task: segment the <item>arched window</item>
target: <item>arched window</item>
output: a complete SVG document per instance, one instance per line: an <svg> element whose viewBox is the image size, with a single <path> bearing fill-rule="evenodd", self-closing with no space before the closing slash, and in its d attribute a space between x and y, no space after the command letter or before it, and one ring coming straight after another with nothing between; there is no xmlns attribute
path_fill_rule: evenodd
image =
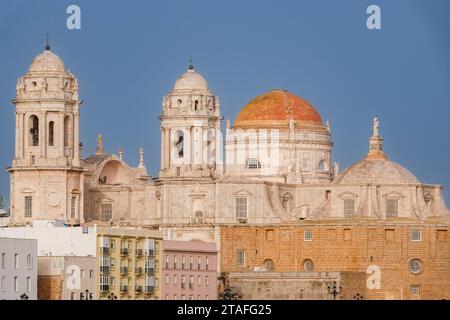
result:
<svg viewBox="0 0 450 320"><path fill-rule="evenodd" d="M246 160L245 164L245 168L248 169L259 169L261 168L261 164L259 160L255 158L250 158Z"/></svg>
<svg viewBox="0 0 450 320"><path fill-rule="evenodd" d="M48 140L48 145L50 146L54 146L54 121L50 121L49 123Z"/></svg>
<svg viewBox="0 0 450 320"><path fill-rule="evenodd" d="M29 119L29 145L32 146L38 146L39 144L39 120L37 116L35 115L31 115Z"/></svg>
<svg viewBox="0 0 450 320"><path fill-rule="evenodd" d="M274 271L275 268L273 260L269 259L264 262L264 269L267 271Z"/></svg>
<svg viewBox="0 0 450 320"><path fill-rule="evenodd" d="M314 264L312 260L308 259L305 259L303 263L303 267L306 272L313 272L314 270Z"/></svg>
<svg viewBox="0 0 450 320"><path fill-rule="evenodd" d="M66 116L64 120L64 146L69 146L70 134L70 117L68 116Z"/></svg>
<svg viewBox="0 0 450 320"><path fill-rule="evenodd" d="M179 158L183 158L184 156L184 135L183 131L179 130L178 129L175 133L175 140L176 156Z"/></svg>
<svg viewBox="0 0 450 320"><path fill-rule="evenodd" d="M323 158L322 161L321 159L318 165L318 171L321 172L326 172L327 170L326 162Z"/></svg>

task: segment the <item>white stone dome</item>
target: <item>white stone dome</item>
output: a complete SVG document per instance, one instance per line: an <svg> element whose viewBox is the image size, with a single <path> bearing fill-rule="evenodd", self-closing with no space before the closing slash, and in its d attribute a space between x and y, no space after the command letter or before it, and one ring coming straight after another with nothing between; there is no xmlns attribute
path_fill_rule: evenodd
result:
<svg viewBox="0 0 450 320"><path fill-rule="evenodd" d="M44 52L40 54L35 58L30 66L29 72L37 72L41 73L46 72L65 72L64 64L61 58L49 50L45 50Z"/></svg>
<svg viewBox="0 0 450 320"><path fill-rule="evenodd" d="M206 81L203 76L196 72L194 68L190 66L186 73L182 74L177 80L173 88L173 92L176 93L178 92L183 93L195 91L205 93L209 93L208 86Z"/></svg>
<svg viewBox="0 0 450 320"><path fill-rule="evenodd" d="M340 184L416 184L420 183L416 177L407 169L395 162L385 159L365 159L354 164L336 177L335 183Z"/></svg>

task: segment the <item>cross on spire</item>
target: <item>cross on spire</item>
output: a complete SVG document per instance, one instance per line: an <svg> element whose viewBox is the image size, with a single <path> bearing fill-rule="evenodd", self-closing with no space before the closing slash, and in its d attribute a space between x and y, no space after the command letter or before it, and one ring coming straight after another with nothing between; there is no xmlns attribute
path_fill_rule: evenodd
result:
<svg viewBox="0 0 450 320"><path fill-rule="evenodd" d="M46 43L45 50L49 51L50 50L49 39L51 35L49 33L47 29L45 36L46 34Z"/></svg>

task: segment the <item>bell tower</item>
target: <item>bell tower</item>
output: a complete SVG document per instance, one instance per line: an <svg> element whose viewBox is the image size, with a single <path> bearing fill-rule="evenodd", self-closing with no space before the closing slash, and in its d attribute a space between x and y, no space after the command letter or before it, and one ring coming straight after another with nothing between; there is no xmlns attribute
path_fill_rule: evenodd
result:
<svg viewBox="0 0 450 320"><path fill-rule="evenodd" d="M223 169L222 160L222 142L220 127L220 104L219 97L215 96L210 92L206 81L194 68L192 61L186 72L179 77L170 93L164 97L162 105L163 109L160 116L161 124L161 165L159 173L160 178L214 177L221 174Z"/></svg>
<svg viewBox="0 0 450 320"><path fill-rule="evenodd" d="M63 61L51 51L47 44L44 52L35 58L26 74L18 79L16 87L16 97L13 101L16 107L15 144L15 157L9 170L11 187L11 215L13 224L25 224L37 220L60 220L74 224L82 222L83 213L82 206L83 170L80 163L79 122L79 110L78 85L76 77L65 69Z"/></svg>

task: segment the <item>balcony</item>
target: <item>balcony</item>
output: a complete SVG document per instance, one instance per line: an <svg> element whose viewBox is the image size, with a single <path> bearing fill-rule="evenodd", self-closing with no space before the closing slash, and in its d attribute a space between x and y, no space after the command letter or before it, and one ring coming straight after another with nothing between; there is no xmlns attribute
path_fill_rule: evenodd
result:
<svg viewBox="0 0 450 320"><path fill-rule="evenodd" d="M105 255L109 254L109 247L100 247L100 253L103 254L107 254Z"/></svg>
<svg viewBox="0 0 450 320"><path fill-rule="evenodd" d="M154 293L154 286L145 286L145 293L148 294Z"/></svg>
<svg viewBox="0 0 450 320"><path fill-rule="evenodd" d="M110 266L100 266L100 272L107 273L111 272L110 271Z"/></svg>
<svg viewBox="0 0 450 320"><path fill-rule="evenodd" d="M120 273L123 274L127 274L128 272L128 267L120 267Z"/></svg>
<svg viewBox="0 0 450 320"><path fill-rule="evenodd" d="M141 249L136 249L135 252L135 256L138 257L142 256L143 254L143 250Z"/></svg>
<svg viewBox="0 0 450 320"><path fill-rule="evenodd" d="M121 256L129 255L128 254L128 248L121 248L120 251Z"/></svg>
<svg viewBox="0 0 450 320"><path fill-rule="evenodd" d="M135 270L135 274L137 275L141 275L143 272L143 268L141 267L136 267Z"/></svg>
<svg viewBox="0 0 450 320"><path fill-rule="evenodd" d="M127 292L128 290L128 286L126 285L120 285L120 291L123 292Z"/></svg>
<svg viewBox="0 0 450 320"><path fill-rule="evenodd" d="M143 289L141 285L136 285L135 288L135 292L140 293L144 290Z"/></svg>
<svg viewBox="0 0 450 320"><path fill-rule="evenodd" d="M108 292L110 289L109 285L102 284L104 285L100 285L100 292Z"/></svg>
<svg viewBox="0 0 450 320"><path fill-rule="evenodd" d="M146 275L148 275L153 276L154 274L154 268L152 267L146 267L145 270Z"/></svg>

